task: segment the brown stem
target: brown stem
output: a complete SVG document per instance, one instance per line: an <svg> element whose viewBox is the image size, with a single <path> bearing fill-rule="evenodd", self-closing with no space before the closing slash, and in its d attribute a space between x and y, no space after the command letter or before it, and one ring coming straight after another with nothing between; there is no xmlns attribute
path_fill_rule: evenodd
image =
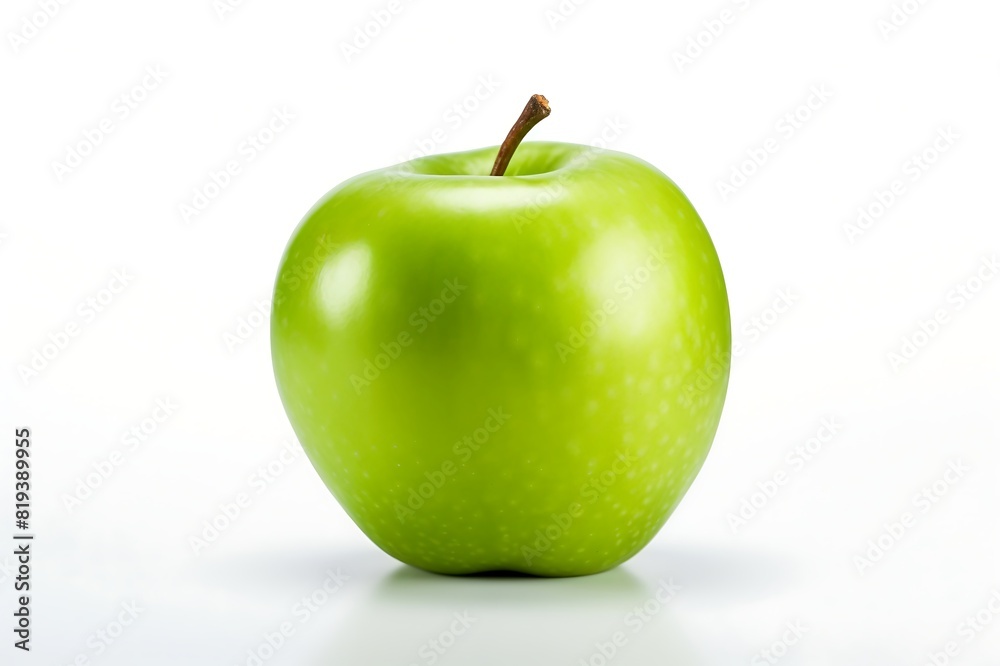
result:
<svg viewBox="0 0 1000 666"><path fill-rule="evenodd" d="M503 176L516 150L529 131L539 122L550 115L551 109L547 100L544 96L537 94L530 98L520 116L511 129L500 148L490 176Z"/></svg>

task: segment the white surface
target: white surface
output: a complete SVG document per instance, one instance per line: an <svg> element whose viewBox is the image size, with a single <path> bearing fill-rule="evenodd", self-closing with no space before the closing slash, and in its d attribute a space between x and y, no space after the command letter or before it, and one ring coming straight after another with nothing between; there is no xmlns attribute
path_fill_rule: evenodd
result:
<svg viewBox="0 0 1000 666"><path fill-rule="evenodd" d="M211 0L159 3L98 0L67 3L16 54L7 34L2 55L2 198L0 202L1 426L32 428L35 471L34 651L26 656L11 648L12 581L1 569L2 663L68 664L82 654L92 664L239 664L287 619L296 631L266 664L431 664L418 650L466 610L477 620L436 663L602 664L594 644L627 634L611 664L743 664L781 638L788 622L808 629L777 664L921 664L955 640L961 653L949 663L1000 664L1000 612L968 643L959 625L1000 591L998 400L1000 279L995 278L959 310L948 294L1000 249L996 206L1000 5L984 0L928 3L886 40L877 24L893 12L893 2L673 2L592 0L552 28L545 14L559 2L404 0L390 24L349 64L339 46L387 3L245 2L220 19ZM731 295L735 340L742 342L722 423L708 462L678 511L646 551L612 574L574 580L444 579L413 572L380 553L345 516L299 452L259 495L255 469L279 458L290 430L273 386L265 324L231 353L224 341L268 294L281 250L302 214L329 188L358 172L391 164L430 140L436 153L496 144L531 93L546 93L556 110L532 138L590 142L612 122L625 127L610 145L653 162L678 182L699 209L719 248ZM62 498L152 413L158 398L178 407L74 512ZM179 208L230 159L242 170L204 212L184 224ZM253 504L197 557L188 539L243 491ZM898 177L906 192L852 245L843 227ZM895 371L887 355L940 308L949 320L912 361ZM107 116L114 131L61 183L51 165ZM82 327L66 348L26 385L16 368L71 321ZM876 565L859 574L854 558L907 510L916 521ZM726 516L779 470L789 482L736 534ZM673 55L726 8L731 22L695 62L679 71ZM724 201L717 186L752 150L778 149L738 192ZM97 656L87 639L134 600L143 610L107 651ZM350 579L302 624L293 606L339 567ZM949 126L960 138L916 181L903 165ZM801 470L785 458L832 416L843 426ZM652 597L661 579L682 587L636 634L626 614ZM913 500L957 459L970 468L926 513ZM124 268L134 278L93 320L77 309ZM251 162L241 143L269 123L276 108L295 116ZM159 65L165 76L125 118L116 100ZM781 120L823 86L831 96L793 133ZM742 328L765 312L784 288L795 300L761 335ZM10 0L0 14L5 35L39 10L30 0ZM2 539L8 544L12 442L2 450ZM478 91L483 98L461 123L449 108Z"/></svg>

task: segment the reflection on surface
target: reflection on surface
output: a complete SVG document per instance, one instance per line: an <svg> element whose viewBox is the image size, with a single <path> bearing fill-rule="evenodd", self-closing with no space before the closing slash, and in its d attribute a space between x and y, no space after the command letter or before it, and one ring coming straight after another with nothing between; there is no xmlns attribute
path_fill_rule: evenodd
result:
<svg viewBox="0 0 1000 666"><path fill-rule="evenodd" d="M198 567L199 589L236 590L255 582L245 593L245 612L238 617L213 616L213 624L250 626L244 639L233 642L232 655L246 664L246 649L261 645L261 632L271 632L285 620L294 623L295 635L268 664L294 664L298 666L479 665L690 666L746 663L782 633L785 621L812 618L799 615L815 593L807 573L793 568L784 558L754 549L688 545L666 549L651 546L623 566L604 574L574 578L550 579L508 574L456 577L431 574L400 564L373 549L346 553L332 548L294 554L282 549ZM290 609L323 581L330 570L341 571L349 577L346 586L332 595L304 622ZM805 661L805 645L782 660L782 665L817 664L815 653Z"/></svg>
<svg viewBox="0 0 1000 666"><path fill-rule="evenodd" d="M669 575L637 575L635 567L624 566L600 575L575 578L546 579L507 574L460 577L440 576L401 566L378 582L331 628L327 647L314 663L327 665L436 664L612 664L673 664L695 666L704 662L690 643L673 603L679 581Z"/></svg>

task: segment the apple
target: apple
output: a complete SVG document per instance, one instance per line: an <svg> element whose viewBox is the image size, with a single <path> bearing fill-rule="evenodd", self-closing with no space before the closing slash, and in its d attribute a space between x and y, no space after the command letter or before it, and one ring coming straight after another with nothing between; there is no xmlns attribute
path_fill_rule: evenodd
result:
<svg viewBox="0 0 1000 666"><path fill-rule="evenodd" d="M416 567L449 575L504 570L547 576L574 576L609 570L639 552L666 522L704 463L720 419L729 376L731 336L727 294L719 259L701 219L680 189L653 166L627 154L567 143L520 143L530 126L549 113L544 98L535 96L501 147L420 158L399 166L360 175L333 189L312 208L290 238L277 274L271 323L273 365L279 394L295 432L323 481L360 529L387 554Z"/></svg>

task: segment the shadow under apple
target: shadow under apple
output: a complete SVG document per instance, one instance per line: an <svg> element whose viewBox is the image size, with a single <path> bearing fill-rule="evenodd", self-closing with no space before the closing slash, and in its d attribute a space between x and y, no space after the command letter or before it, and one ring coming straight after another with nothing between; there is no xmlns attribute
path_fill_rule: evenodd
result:
<svg viewBox="0 0 1000 666"><path fill-rule="evenodd" d="M324 549L293 555L282 548L201 569L205 583L227 590L238 589L243 580L257 581L246 600L283 609L334 567L350 574L349 583L303 627L302 637L282 649L281 658L292 658L295 664L323 666L558 664L593 666L664 665L693 666L726 662L736 655L750 654L727 623L749 616L760 603L787 590L799 576L781 557L751 549L690 546L664 548L651 546L623 566L602 574L573 578L541 578L501 572L470 576L441 576L402 565L376 551L334 553Z"/></svg>
<svg viewBox="0 0 1000 666"><path fill-rule="evenodd" d="M715 650L699 650L690 637L705 632L685 630L685 620L676 600L681 599L684 607L728 603L739 604L769 595L790 584L792 572L778 560L764 554L739 551L649 549L625 565L603 574L574 578L541 578L502 572L469 576L440 576L402 565L380 580L347 611L335 627L331 627L325 648L310 663L318 666L492 664L582 664L586 666L669 664L689 666L712 662L705 655ZM725 632L720 626L715 641L726 641Z"/></svg>

